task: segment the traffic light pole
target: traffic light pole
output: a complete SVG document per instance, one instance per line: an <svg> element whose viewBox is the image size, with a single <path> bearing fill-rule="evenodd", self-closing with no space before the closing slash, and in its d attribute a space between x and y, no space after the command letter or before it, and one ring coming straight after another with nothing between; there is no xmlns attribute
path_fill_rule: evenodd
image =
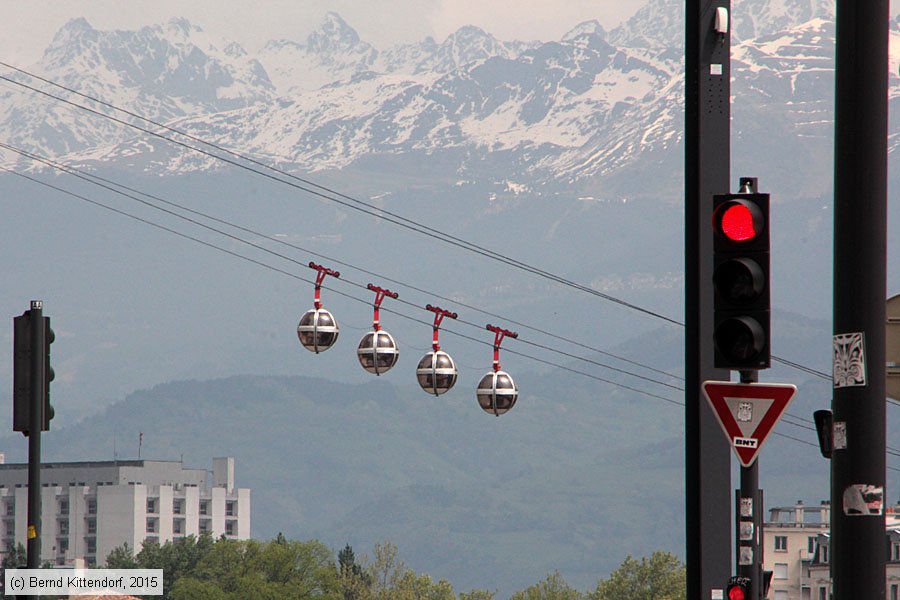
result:
<svg viewBox="0 0 900 600"><path fill-rule="evenodd" d="M685 67L685 480L686 598L708 600L722 588L731 571L730 452L713 411L702 398L701 383L707 380L723 380L728 372L713 366L713 292L711 283L713 267L709 258L712 254L713 237L710 229L713 196L730 189L730 43L729 24L730 0L686 0Z"/></svg>
<svg viewBox="0 0 900 600"><path fill-rule="evenodd" d="M888 76L888 0L869 0L865 2L837 1L836 26L836 68L834 180L833 432L831 492L831 530L833 597L838 600L885 598L886 574L884 495L886 476L885 330L886 267Z"/></svg>
<svg viewBox="0 0 900 600"><path fill-rule="evenodd" d="M739 576L749 579L750 583L748 600L762 600L762 567L763 559L761 552L763 545L761 522L763 509L762 494L759 488L759 460L757 459L750 467L740 466L740 488L736 494L737 498L735 510L736 526L736 572ZM740 383L754 383L758 381L758 371L741 371Z"/></svg>
<svg viewBox="0 0 900 600"><path fill-rule="evenodd" d="M40 568L41 542L40 534L41 530L41 433L43 425L43 410L47 379L45 369L47 368L45 351L46 327L42 312L42 301L31 301L31 324L30 393L28 481L27 542L27 568Z"/></svg>

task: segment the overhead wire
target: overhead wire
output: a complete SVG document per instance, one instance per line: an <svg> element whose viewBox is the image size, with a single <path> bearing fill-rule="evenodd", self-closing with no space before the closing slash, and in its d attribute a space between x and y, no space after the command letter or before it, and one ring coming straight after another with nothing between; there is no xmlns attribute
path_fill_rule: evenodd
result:
<svg viewBox="0 0 900 600"><path fill-rule="evenodd" d="M205 246L270 270L313 285L314 281L256 259L244 255L166 226L89 198L83 195L49 183L0 165L1 170L113 212ZM506 351L548 366L561 369L621 388L671 403L682 404L675 400L644 390L550 361L519 351L506 348ZM433 324L429 321L415 318L388 307L381 307L382 311L397 315L402 318L431 327ZM461 333L447 328L448 333L492 348L491 342ZM357 297L337 289L330 289L334 293L369 306L372 302ZM246 242L235 236L225 233L230 238ZM358 287L366 287L361 284L355 282L351 284ZM344 280L343 276L339 281Z"/></svg>
<svg viewBox="0 0 900 600"><path fill-rule="evenodd" d="M594 295L682 327L685 323L596 290L488 249L458 237L450 235L387 210L362 201L312 181L284 171L264 162L159 122L2 61L0 65L52 86L175 134L205 145L239 159L323 191L327 194L297 186L301 190L316 195L429 236L436 236L446 243L457 246L537 275ZM210 157L288 185L291 183L242 164L166 136L47 92L5 76L0 75L0 79L58 101L132 128ZM778 356L773 355L772 360L823 379L831 380L831 375ZM343 198L357 206L349 205L337 198Z"/></svg>
<svg viewBox="0 0 900 600"><path fill-rule="evenodd" d="M0 166L1 170L62 193L69 195L86 202L186 239L270 270L310 284L314 283L313 281L268 264L152 221L92 199L82 195L13 170ZM684 402L604 378L512 349L506 349L507 352L550 366L657 399L679 406L684 406ZM382 310L408 320L425 325L431 325L428 321L416 318L383 306ZM460 333L453 330L447 330L450 334L484 345L491 346L490 342ZM775 430L772 434L781 437L813 447L818 445ZM336 289L330 290L343 297L368 305L368 301ZM814 431L815 429L804 424L795 423L787 419L787 424ZM900 452L888 446L888 455L900 457ZM245 241L230 234L223 233L230 238ZM888 469L900 472L900 469L888 466ZM0 147L12 148L7 145L0 143ZM359 288L362 284L354 283ZM122 192L112 189L116 193Z"/></svg>
<svg viewBox="0 0 900 600"><path fill-rule="evenodd" d="M0 141L0 147L20 155L137 202L257 249L304 267L305 263L257 244L157 205L122 191L122 189L138 194L184 211L293 248L375 276L383 277L374 272L363 269L352 264L327 257L319 253L231 222L139 190L38 155ZM675 385L598 361L588 357L578 355L525 339L519 339L523 343L639 379L681 391L684 389ZM629 359L596 349L596 351L668 376L668 373ZM456 319L461 323L480 329L482 326L463 319ZM348 280L345 275L342 280L364 289L366 285ZM400 302L419 309L423 307L401 298ZM413 286L409 286L418 291L435 296L435 294ZM511 322L519 323L494 313L487 313ZM486 312L467 304L459 303L480 312ZM391 281L406 285L402 282L387 278Z"/></svg>
<svg viewBox="0 0 900 600"><path fill-rule="evenodd" d="M230 150L222 150L220 146L201 140L200 142L236 157L303 184L298 184L264 172L246 164L213 153L140 126L55 95L0 74L0 80L19 86L54 100L88 112L204 155L208 157L248 171L349 208L389 222L404 228L521 270L530 273L674 324L683 326L683 323L657 312L642 307L547 271L449 234L323 186ZM72 93L130 115L149 123L192 139L199 139L162 124L140 116L57 83L44 80L53 85ZM33 77L26 71L0 63Z"/></svg>
<svg viewBox="0 0 900 600"><path fill-rule="evenodd" d="M463 248L523 270L552 280L557 282L598 296L609 301L617 303L627 307L674 324L684 326L683 323L652 311L590 288L514 259L454 236L449 235L386 210L356 199L324 186L273 167L263 162L234 151L158 122L99 99L62 85L4 62L0 61L1 65L79 96L125 114L187 138L253 164L311 186L355 203L358 206L351 206L333 197L296 185L292 186L301 190L324 198L382 219L403 227L422 233L423 229L430 232L429 237L438 236L441 241ZM209 152L125 121L59 97L34 87L1 75L0 79L25 88L31 91L96 115L135 129L205 155L216 160L222 161L240 168L246 169L284 184L292 185L291 183L275 177ZM824 379L831 380L831 375L784 358L772 355L772 360L806 373ZM599 366L633 376L676 389L683 389L676 386L662 382L594 361L588 360ZM671 378L684 379L667 372L656 369L635 361L614 355L610 356L657 372ZM579 345L583 347L597 351L602 354L611 355L610 354L549 332L531 327L536 331L558 339ZM574 354L562 352L544 345L531 342L530 343L542 349L558 352L575 359L584 360L585 358ZM577 373L584 374L576 370L560 365L554 365L548 361L517 352L510 351L514 353ZM228 250L189 236L184 236L190 239L239 257L238 254ZM424 293L428 292L400 282L396 282ZM621 385L595 376L594 378L616 385ZM667 401L683 404L660 396L654 396ZM262 264L261 261L242 257L257 264ZM161 225L164 230L183 235ZM104 208L127 214L111 207L104 206ZM640 393L646 393L645 391L634 388L628 388ZM65 193L71 193L54 186L49 186ZM900 406L900 402L887 399L891 403ZM240 226L225 222L229 226L240 228ZM289 273L278 268L274 270L287 274ZM137 217L132 217L144 222L150 222ZM203 215L207 218L215 220L213 216ZM364 206L372 210L365 210L358 207ZM809 429L813 429L805 425L797 425ZM81 199L97 204L85 198ZM44 184L38 180L31 179L39 183ZM363 269L358 269L362 272L368 272ZM191 210L181 206L183 210ZM22 175L13 171L9 171L15 174ZM11 146L7 148L16 151ZM482 312L488 314L480 309L474 308ZM788 422L788 424L796 425L797 424ZM388 214L391 218L383 216ZM122 189L127 189L124 185Z"/></svg>

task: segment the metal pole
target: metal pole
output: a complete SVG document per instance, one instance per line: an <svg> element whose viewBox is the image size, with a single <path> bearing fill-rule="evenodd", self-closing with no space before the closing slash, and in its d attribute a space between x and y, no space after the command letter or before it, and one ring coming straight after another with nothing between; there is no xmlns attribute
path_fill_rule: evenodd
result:
<svg viewBox="0 0 900 600"><path fill-rule="evenodd" d="M886 461L885 342L887 167L888 0L868 0L864 2L838 0L836 22L836 56L834 222L834 391L833 395L834 447L832 458L832 520L831 531L833 592L835 600L885 598L886 574L885 518L883 511Z"/></svg>
<svg viewBox="0 0 900 600"><path fill-rule="evenodd" d="M723 590L731 573L730 450L711 408L702 398L700 385L706 380L724 380L728 372L714 367L712 261L713 232L711 227L713 194L728 192L730 184L730 35L717 32L715 26L719 8L730 14L730 0L686 0L685 75L685 455L687 598L705 600L713 597L713 590Z"/></svg>
<svg viewBox="0 0 900 600"><path fill-rule="evenodd" d="M40 540L41 524L41 432L43 425L43 401L46 383L46 357L45 353L46 333L45 321L42 315L42 301L31 301L31 337L30 382L31 386L30 395L28 481L27 541L27 568L40 568L41 544Z"/></svg>
<svg viewBox="0 0 900 600"><path fill-rule="evenodd" d="M758 458L750 467L740 467L740 488L737 494L736 513L736 573L740 576L750 579L750 600L761 600L762 584L761 525L763 509L759 487L759 463ZM741 371L740 383L754 383L758 381L758 371Z"/></svg>

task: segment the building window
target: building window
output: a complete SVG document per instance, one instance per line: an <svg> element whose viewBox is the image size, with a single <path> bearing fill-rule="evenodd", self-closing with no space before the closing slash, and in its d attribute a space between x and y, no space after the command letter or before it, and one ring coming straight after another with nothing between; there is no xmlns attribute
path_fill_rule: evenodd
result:
<svg viewBox="0 0 900 600"><path fill-rule="evenodd" d="M96 538L91 537L85 539L86 549L86 554L91 555L96 555Z"/></svg>
<svg viewBox="0 0 900 600"><path fill-rule="evenodd" d="M69 515L69 503L68 499L64 499L59 501L59 515Z"/></svg>
<svg viewBox="0 0 900 600"><path fill-rule="evenodd" d="M97 500L94 496L93 498L88 498L86 504L86 510L87 514L92 515L97 514Z"/></svg>
<svg viewBox="0 0 900 600"><path fill-rule="evenodd" d="M232 520L227 520L225 524L225 534L229 536L235 536L236 522Z"/></svg>
<svg viewBox="0 0 900 600"><path fill-rule="evenodd" d="M892 559L890 560L896 561L900 561L900 543L894 543L892 546Z"/></svg>
<svg viewBox="0 0 900 600"><path fill-rule="evenodd" d="M775 563L774 568L773 579L778 580L783 580L788 578L788 567L787 563Z"/></svg>
<svg viewBox="0 0 900 600"><path fill-rule="evenodd" d="M826 545L821 547L821 561L824 565L829 563L829 546Z"/></svg>
<svg viewBox="0 0 900 600"><path fill-rule="evenodd" d="M95 535L97 531L97 522L96 518L85 518L86 530L87 535Z"/></svg>
<svg viewBox="0 0 900 600"><path fill-rule="evenodd" d="M237 516L237 502L232 500L230 501L226 501L226 516Z"/></svg>
<svg viewBox="0 0 900 600"><path fill-rule="evenodd" d="M199 514L205 516L210 514L210 500L201 500L199 504Z"/></svg>
<svg viewBox="0 0 900 600"><path fill-rule="evenodd" d="M173 522L173 534L185 534L185 519L175 519Z"/></svg>
<svg viewBox="0 0 900 600"><path fill-rule="evenodd" d="M68 538L59 538L57 541L57 546L60 553L64 553L68 551L69 545Z"/></svg>
<svg viewBox="0 0 900 600"><path fill-rule="evenodd" d="M774 538L775 548L774 548L776 552L787 552L787 536L780 536L776 535Z"/></svg>
<svg viewBox="0 0 900 600"><path fill-rule="evenodd" d="M185 499L173 499L173 514L180 515L184 514L184 509Z"/></svg>
<svg viewBox="0 0 900 600"><path fill-rule="evenodd" d="M58 533L61 535L69 535L69 522L67 518L65 519L60 519L58 522Z"/></svg>
<svg viewBox="0 0 900 600"><path fill-rule="evenodd" d="M818 590L818 599L821 600L827 600L827 589L824 587L819 587Z"/></svg>
<svg viewBox="0 0 900 600"><path fill-rule="evenodd" d="M813 555L815 552L817 538L815 536L811 536L809 537L808 538L808 548L807 550L810 555Z"/></svg>
<svg viewBox="0 0 900 600"><path fill-rule="evenodd" d="M207 533L211 533L212 529L211 527L211 523L210 519L199 519L199 534Z"/></svg>
<svg viewBox="0 0 900 600"><path fill-rule="evenodd" d="M900 600L900 586L897 584L892 584L890 588L890 600Z"/></svg>
<svg viewBox="0 0 900 600"><path fill-rule="evenodd" d="M157 519L149 516L146 520L146 533L157 533Z"/></svg>
<svg viewBox="0 0 900 600"><path fill-rule="evenodd" d="M148 498L146 506L146 512L152 514L157 513L157 498Z"/></svg>
<svg viewBox="0 0 900 600"><path fill-rule="evenodd" d="M12 500L10 500L6 502L5 512L6 516L14 516L16 512L15 509L15 502Z"/></svg>

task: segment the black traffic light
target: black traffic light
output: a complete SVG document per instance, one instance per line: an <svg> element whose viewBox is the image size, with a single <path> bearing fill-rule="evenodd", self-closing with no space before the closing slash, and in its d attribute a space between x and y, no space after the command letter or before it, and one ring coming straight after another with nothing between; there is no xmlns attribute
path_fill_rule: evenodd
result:
<svg viewBox="0 0 900 600"><path fill-rule="evenodd" d="M770 356L769 218L769 195L756 193L715 195L713 211L714 245L714 327L715 367L736 370L753 370L769 368Z"/></svg>
<svg viewBox="0 0 900 600"><path fill-rule="evenodd" d="M768 594L773 576L774 571L764 570L763 573L763 581L762 598L767 598Z"/></svg>
<svg viewBox="0 0 900 600"><path fill-rule="evenodd" d="M825 409L814 411L814 421L816 428L820 451L824 458L831 459L833 450L833 414L831 410Z"/></svg>
<svg viewBox="0 0 900 600"><path fill-rule="evenodd" d="M49 431L49 421L54 417L54 411L49 402L49 384L54 378L54 373L50 363L50 345L54 339L54 334L50 326L50 317L37 316L42 313L29 310L14 319L13 396L13 430L22 432L26 437L30 432L31 404L36 401L42 404L43 410L42 431ZM38 372L38 377L43 376L43 389L39 397L32 393L32 373L35 368Z"/></svg>
<svg viewBox="0 0 900 600"><path fill-rule="evenodd" d="M750 591L751 583L750 578L738 576L732 576L729 580L726 590L726 600L750 600Z"/></svg>

